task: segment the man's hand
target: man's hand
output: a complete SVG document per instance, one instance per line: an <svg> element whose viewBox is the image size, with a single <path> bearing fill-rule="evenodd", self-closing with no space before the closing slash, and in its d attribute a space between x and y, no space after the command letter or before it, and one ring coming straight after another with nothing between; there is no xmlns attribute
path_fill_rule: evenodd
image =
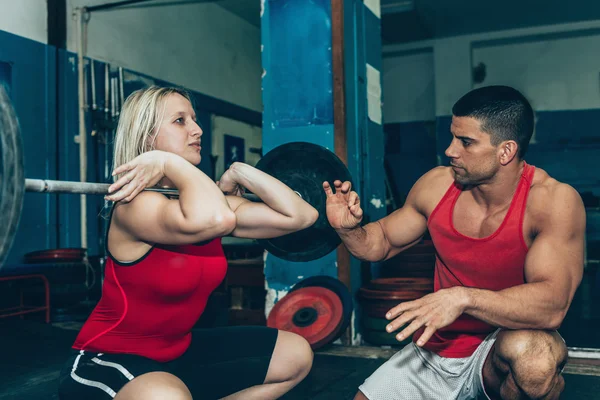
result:
<svg viewBox="0 0 600 400"><path fill-rule="evenodd" d="M334 181L335 192L334 194L328 181L323 183L323 188L327 196L326 205L327 216L330 224L334 229L352 229L359 226L363 216L363 211L360 206L360 200L357 193L351 190L351 183L347 181L343 183L338 180Z"/></svg>
<svg viewBox="0 0 600 400"><path fill-rule="evenodd" d="M424 326L426 327L423 333L417 341L417 346L423 346L437 330L451 324L463 313L467 303L467 299L465 288L461 287L451 287L453 288L443 289L425 296L420 299L400 304L392 309L385 315L388 320L394 319L386 328L387 332L392 332L408 324L396 337L399 341L404 340L420 328Z"/></svg>
<svg viewBox="0 0 600 400"><path fill-rule="evenodd" d="M238 183L238 179L237 170L240 166L239 163L233 163L224 173L221 177L216 183L223 193L227 195L241 196L245 193L245 189Z"/></svg>

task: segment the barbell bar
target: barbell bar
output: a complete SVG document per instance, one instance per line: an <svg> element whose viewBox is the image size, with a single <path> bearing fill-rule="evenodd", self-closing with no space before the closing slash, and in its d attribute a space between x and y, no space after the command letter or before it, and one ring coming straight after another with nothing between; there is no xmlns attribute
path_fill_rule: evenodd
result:
<svg viewBox="0 0 600 400"><path fill-rule="evenodd" d="M81 194L99 194L108 195L110 184L102 183L71 181L50 180L38 179L30 179L28 177L25 181L25 192L46 193ZM162 193L175 196L179 194L178 189L166 188L150 187L142 190ZM243 197L256 202L261 201L259 197L250 193L244 193Z"/></svg>
<svg viewBox="0 0 600 400"><path fill-rule="evenodd" d="M324 256L337 248L341 242L340 238L329 224L326 215L326 197L322 187L322 182L335 180L352 181L352 177L343 162L331 151L319 145L305 142L294 142L281 145L266 153L257 163L256 168L278 179L293 190L306 201L318 210L319 218L312 226L301 231L275 238L257 240L265 249L277 257L290 261L300 262L314 260ZM100 183L34 179L24 178L24 164L21 137L17 118L9 98L2 85L0 85L0 214L4 219L0 227L0 271L9 252L17 231L22 211L25 192L49 193L96 194L107 195L110 184ZM177 195L178 190L163 188L147 188L145 190ZM242 196L253 201L261 201L255 194L246 193Z"/></svg>

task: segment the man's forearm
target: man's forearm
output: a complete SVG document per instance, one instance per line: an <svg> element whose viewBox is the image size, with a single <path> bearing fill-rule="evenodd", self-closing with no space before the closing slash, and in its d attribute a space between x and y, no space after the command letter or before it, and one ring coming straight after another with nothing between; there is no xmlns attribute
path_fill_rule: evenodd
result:
<svg viewBox="0 0 600 400"><path fill-rule="evenodd" d="M352 229L346 229L336 230L339 236L352 255L361 260L375 262L383 260L386 254L386 251L383 245L385 239L379 223L375 222Z"/></svg>
<svg viewBox="0 0 600 400"><path fill-rule="evenodd" d="M470 288L463 288L466 299L465 313L495 326L511 329L556 329L560 325L568 307L568 299L556 292L552 286L543 282L524 284L498 291Z"/></svg>

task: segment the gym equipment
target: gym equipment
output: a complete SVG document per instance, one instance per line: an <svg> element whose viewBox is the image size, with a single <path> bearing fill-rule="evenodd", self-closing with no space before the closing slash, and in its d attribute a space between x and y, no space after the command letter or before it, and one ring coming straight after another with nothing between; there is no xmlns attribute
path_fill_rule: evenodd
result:
<svg viewBox="0 0 600 400"><path fill-rule="evenodd" d="M309 342L313 350L317 349L333 341L340 331L343 320L343 306L338 296L331 290L321 287L306 287L290 292L275 304L267 319L267 326L301 335Z"/></svg>

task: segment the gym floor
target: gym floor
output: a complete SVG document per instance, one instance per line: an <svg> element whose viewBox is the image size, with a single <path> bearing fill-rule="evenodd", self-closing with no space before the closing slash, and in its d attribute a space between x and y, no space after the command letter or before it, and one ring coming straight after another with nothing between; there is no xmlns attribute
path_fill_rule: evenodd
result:
<svg viewBox="0 0 600 400"><path fill-rule="evenodd" d="M81 324L69 322L50 324L28 320L11 319L0 321L0 374L2 378L0 382L0 400L8 399L15 400L57 399L56 391L58 374ZM388 358L393 354L396 350L376 347L353 347L331 346L316 352L312 372L301 384L282 398L286 400L317 400L352 399L359 385ZM576 400L598 399L600 391L600 363L587 360L571 360L565 371L566 389L561 399Z"/></svg>

